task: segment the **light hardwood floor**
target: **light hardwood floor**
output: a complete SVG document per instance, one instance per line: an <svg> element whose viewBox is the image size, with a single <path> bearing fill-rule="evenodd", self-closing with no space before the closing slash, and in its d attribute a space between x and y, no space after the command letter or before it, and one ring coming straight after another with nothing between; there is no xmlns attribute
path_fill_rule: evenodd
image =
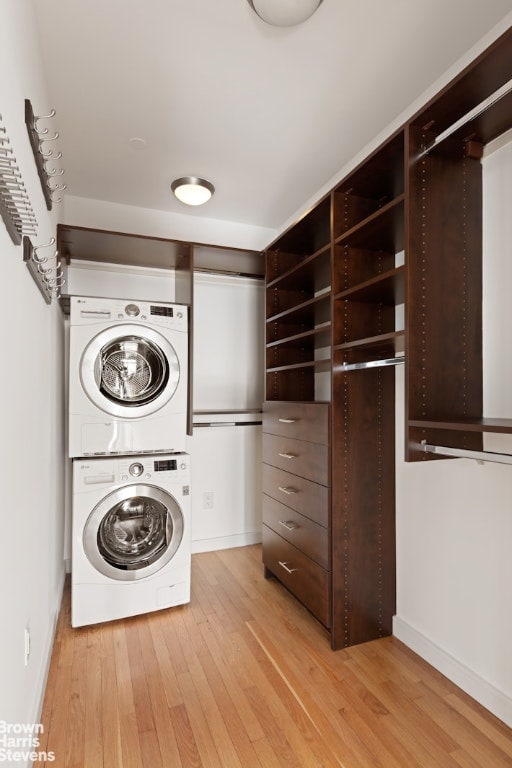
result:
<svg viewBox="0 0 512 768"><path fill-rule="evenodd" d="M315 768L500 768L512 765L512 731L392 637L332 653L325 631L275 580L264 580L260 546L193 555L191 604L130 619L74 630L70 626L70 590L66 588L53 654L43 712L44 739L38 749L54 751L56 760L48 765L70 768L195 768L201 766L224 768Z"/></svg>

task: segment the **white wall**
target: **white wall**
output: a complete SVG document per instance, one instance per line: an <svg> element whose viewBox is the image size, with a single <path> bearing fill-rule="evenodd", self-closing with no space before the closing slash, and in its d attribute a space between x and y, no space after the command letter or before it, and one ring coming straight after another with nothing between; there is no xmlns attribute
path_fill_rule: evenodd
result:
<svg viewBox="0 0 512 768"><path fill-rule="evenodd" d="M63 553L63 475L62 315L58 304L46 305L23 263L21 246L14 245L0 219L0 251L3 289L2 304L2 369L0 379L2 414L0 457L2 555L0 559L2 627L0 638L0 720L17 723L39 723L42 696L64 578ZM47 243L55 233L56 214L47 213L24 123L24 99L29 97L37 114L48 114L51 108L46 99L30 2L23 0L0 0L0 111L39 225L38 236L31 238L35 246ZM26 626L30 628L31 648L28 666L24 666L24 634Z"/></svg>
<svg viewBox="0 0 512 768"><path fill-rule="evenodd" d="M191 465L192 477L192 553L202 552L252 544L261 542L261 505L262 491L261 468L261 426L250 425L226 426L219 424L215 426L194 427Z"/></svg>
<svg viewBox="0 0 512 768"><path fill-rule="evenodd" d="M403 371L397 371L398 382L397 407L397 514L398 602L394 633L507 723L512 726L512 655L509 648L512 631L512 466L461 459L405 464L403 460ZM484 191L484 416L512 418L512 357L510 353L510 334L512 327L512 304L510 297L512 262L512 144L509 136L508 144L498 140L493 147L488 147L483 161ZM512 452L511 436L485 435L486 450Z"/></svg>
<svg viewBox="0 0 512 768"><path fill-rule="evenodd" d="M261 410L264 394L264 285L262 280L221 275L196 274L194 280L194 422L213 425L194 427L192 473L192 551L199 552L261 542L261 426L254 424L261 421ZM245 410L253 413L236 413Z"/></svg>
<svg viewBox="0 0 512 768"><path fill-rule="evenodd" d="M264 394L264 285L262 280L230 276L201 274L194 275L194 389L193 393L194 409L212 412L218 410L254 409L261 410Z"/></svg>

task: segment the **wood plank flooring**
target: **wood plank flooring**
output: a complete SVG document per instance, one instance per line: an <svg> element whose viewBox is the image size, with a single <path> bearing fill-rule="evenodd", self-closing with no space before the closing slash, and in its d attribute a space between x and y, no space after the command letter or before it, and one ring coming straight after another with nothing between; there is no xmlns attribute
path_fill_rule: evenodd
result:
<svg viewBox="0 0 512 768"><path fill-rule="evenodd" d="M70 627L70 589L66 587L51 664L42 717L45 733L39 749L55 752L54 767L77 768L316 768L502 768L512 765L512 731L394 638L387 638L333 653L324 630L277 581L264 579L259 545L193 555L191 601L188 605L125 620L74 630Z"/></svg>

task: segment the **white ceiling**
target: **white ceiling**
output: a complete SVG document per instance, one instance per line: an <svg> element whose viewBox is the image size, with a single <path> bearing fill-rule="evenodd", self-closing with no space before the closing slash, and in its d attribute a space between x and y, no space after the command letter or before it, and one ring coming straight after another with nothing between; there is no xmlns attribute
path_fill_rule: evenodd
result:
<svg viewBox="0 0 512 768"><path fill-rule="evenodd" d="M79 196L278 229L370 141L408 108L418 96L512 10L511 0L325 0L315 15L298 27L276 29L259 20L245 0L34 0L49 89L50 104L33 106L38 114L50 107L57 109L54 127L59 131L68 193ZM213 199L201 209L190 209L172 198L168 186L175 177L192 174L209 179L217 188ZM130 139L136 137L145 140L144 148L133 148Z"/></svg>

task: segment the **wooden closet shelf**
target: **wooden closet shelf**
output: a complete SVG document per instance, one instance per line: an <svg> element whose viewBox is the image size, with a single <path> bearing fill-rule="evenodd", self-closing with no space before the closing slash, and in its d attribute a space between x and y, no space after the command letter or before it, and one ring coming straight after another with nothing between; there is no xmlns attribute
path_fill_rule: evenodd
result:
<svg viewBox="0 0 512 768"><path fill-rule="evenodd" d="M512 419L498 418L472 418L452 419L434 418L408 420L409 427L414 428L430 429L473 432L483 433L487 432L492 433L512 433Z"/></svg>
<svg viewBox="0 0 512 768"><path fill-rule="evenodd" d="M363 248L389 251L394 253L403 249L403 210L405 195L402 193L341 235L335 241L335 245L344 245L357 248Z"/></svg>
<svg viewBox="0 0 512 768"><path fill-rule="evenodd" d="M315 347L329 346L331 338L331 322L320 327L299 333L280 339L271 341L266 344L267 349L274 347L286 346L293 347L301 347L306 343L311 342Z"/></svg>
<svg viewBox="0 0 512 768"><path fill-rule="evenodd" d="M381 350L384 352L391 349L396 353L400 353L404 351L404 331L396 331L388 333L355 340L335 345L332 351L346 351L356 349Z"/></svg>
<svg viewBox="0 0 512 768"><path fill-rule="evenodd" d="M400 266L376 276L371 279L335 294L333 298L335 301L350 300L373 303L383 303L393 305L403 304L404 300L404 266Z"/></svg>
<svg viewBox="0 0 512 768"><path fill-rule="evenodd" d="M330 243L324 246L312 254L300 260L292 267L288 269L281 274L277 275L267 282L267 289L271 289L276 288L283 284L288 288L296 284L302 285L304 281L315 277L322 268L329 269L330 265Z"/></svg>

